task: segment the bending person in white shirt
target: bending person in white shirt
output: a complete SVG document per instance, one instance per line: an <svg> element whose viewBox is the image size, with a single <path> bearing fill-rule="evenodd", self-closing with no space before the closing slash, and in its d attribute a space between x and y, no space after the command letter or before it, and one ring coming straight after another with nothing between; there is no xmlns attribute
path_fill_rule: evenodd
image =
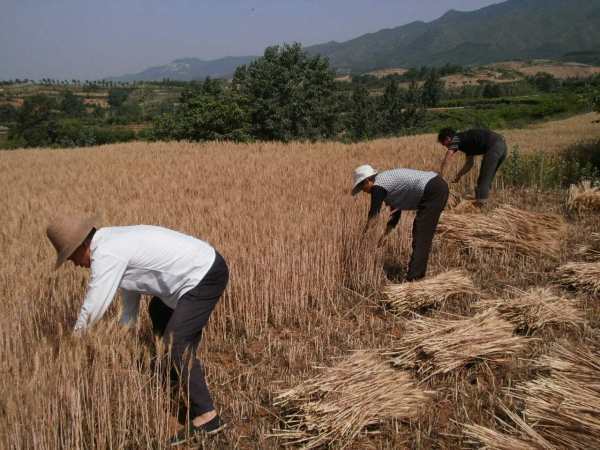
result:
<svg viewBox="0 0 600 450"><path fill-rule="evenodd" d="M56 268L69 259L77 266L91 269L91 275L83 304L74 331L79 334L102 317L112 302L118 288L121 289L124 303L121 321L124 325L134 324L137 320L141 293L154 296L149 307L155 333L161 335L171 346L171 358L184 386L189 389L191 423L175 439L173 443L181 443L198 433L214 434L224 426L216 412L204 378L202 367L196 355L203 329L227 284L229 275L227 264L219 253L207 243L191 236L160 227L143 225L134 226L97 228L97 218L61 216L54 220L47 228L47 235L58 253ZM187 364L192 356L191 367Z"/></svg>

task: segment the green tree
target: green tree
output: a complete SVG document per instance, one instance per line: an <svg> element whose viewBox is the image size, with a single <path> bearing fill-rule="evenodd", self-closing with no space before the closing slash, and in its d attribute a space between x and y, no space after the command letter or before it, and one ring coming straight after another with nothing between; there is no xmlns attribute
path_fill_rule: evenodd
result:
<svg viewBox="0 0 600 450"><path fill-rule="evenodd" d="M338 104L333 71L329 67L328 61L320 56L309 57L299 44L268 47L262 57L250 64L242 66L236 70L233 81L233 90L243 98L250 115L252 135L260 139L285 141L301 138L315 139L332 137L337 133L338 117Z"/></svg>
<svg viewBox="0 0 600 450"><path fill-rule="evenodd" d="M425 110L421 101L421 91L416 81L412 81L409 86L409 89L405 92L404 99L405 106L404 111L404 129L417 128L422 125L425 119Z"/></svg>
<svg viewBox="0 0 600 450"><path fill-rule="evenodd" d="M377 134L378 128L377 111L373 100L370 96L368 90L361 84L356 84L352 93L351 108L349 114L347 127L350 137L355 140L360 140L372 138Z"/></svg>
<svg viewBox="0 0 600 450"><path fill-rule="evenodd" d="M403 128L404 124L404 99L402 94L395 79L391 79L389 83L387 84L382 98L380 112L382 132L387 134L397 132Z"/></svg>
<svg viewBox="0 0 600 450"><path fill-rule="evenodd" d="M250 127L247 113L238 94L226 88L219 83L208 81L204 87L194 88L185 92L181 96L179 106L172 112L165 113L155 119L152 133L154 138L159 139L192 140L196 141L211 140L223 140L244 141L250 138L249 131Z"/></svg>
<svg viewBox="0 0 600 450"><path fill-rule="evenodd" d="M486 83L483 88L482 95L485 98L497 98L502 96L502 89L499 83Z"/></svg>
<svg viewBox="0 0 600 450"><path fill-rule="evenodd" d="M9 130L9 139L14 139L23 140L27 146L46 146L51 144L55 139L56 121L59 113L58 108L58 104L54 98L41 94L25 98L22 108L21 106L17 114L16 123Z"/></svg>
<svg viewBox="0 0 600 450"><path fill-rule="evenodd" d="M112 110L116 110L123 105L129 96L129 90L120 88L111 88L108 93L108 97L107 101ZM104 83L104 81L101 82Z"/></svg>
<svg viewBox="0 0 600 450"><path fill-rule="evenodd" d="M529 80L536 88L542 92L554 92L558 90L560 86L560 81L552 75L548 73L543 72L539 72L534 76L529 78Z"/></svg>
<svg viewBox="0 0 600 450"><path fill-rule="evenodd" d="M13 105L9 104L2 104L0 107L0 124L5 125L11 123L15 121L17 117L17 109Z"/></svg>
<svg viewBox="0 0 600 450"><path fill-rule="evenodd" d="M391 79L385 90L380 102L379 113L380 130L385 134L393 134L402 132L420 126L424 118L424 112L421 102L421 93L416 81L411 82L409 90L399 88L396 80Z"/></svg>
<svg viewBox="0 0 600 450"><path fill-rule="evenodd" d="M71 90L66 90L61 101L60 106L61 111L68 117L79 117L85 114L85 105L81 97L77 96Z"/></svg>
<svg viewBox="0 0 600 450"><path fill-rule="evenodd" d="M444 90L445 83L442 81L440 76L437 70L431 69L428 74L425 80L422 91L422 102L424 106L430 107L434 107L438 105L442 97Z"/></svg>

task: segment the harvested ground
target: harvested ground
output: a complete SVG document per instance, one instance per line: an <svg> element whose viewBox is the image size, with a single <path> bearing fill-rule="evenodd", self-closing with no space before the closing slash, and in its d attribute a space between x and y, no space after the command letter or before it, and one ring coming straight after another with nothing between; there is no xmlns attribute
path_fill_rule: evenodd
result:
<svg viewBox="0 0 600 450"><path fill-rule="evenodd" d="M600 74L600 67L577 63L560 62L545 60L537 60L533 61L509 61L480 66L471 67L467 73L447 75L442 78L448 88L459 88L471 85L475 86L486 83L505 83L514 82L539 73L547 73L559 79L578 78L586 78ZM390 75L402 75L409 70L402 68L388 68L368 72L368 74L381 78ZM350 76L338 77L339 81L351 81ZM402 85L408 87L408 82Z"/></svg>
<svg viewBox="0 0 600 450"><path fill-rule="evenodd" d="M385 69L381 69L368 72L369 75L371 75L375 76L379 78L382 78L389 75L401 75L405 74L408 70L409 69L399 68L389 68Z"/></svg>
<svg viewBox="0 0 600 450"><path fill-rule="evenodd" d="M489 66L513 70L521 73L527 76L533 76L539 73L548 73L559 79L576 78L586 78L600 73L600 67L577 63L562 63L542 60L530 62L520 62L516 61L504 62L491 65Z"/></svg>

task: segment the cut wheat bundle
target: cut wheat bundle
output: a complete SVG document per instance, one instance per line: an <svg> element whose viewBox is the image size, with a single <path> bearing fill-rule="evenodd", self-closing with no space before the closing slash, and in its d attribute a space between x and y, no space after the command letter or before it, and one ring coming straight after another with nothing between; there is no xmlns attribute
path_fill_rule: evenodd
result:
<svg viewBox="0 0 600 450"><path fill-rule="evenodd" d="M521 255L526 256L544 255L550 257L559 257L561 243L566 233L566 225L563 219L558 215L528 212L509 206L502 206L487 214L465 214L443 213L438 228L439 237L443 240L459 243L470 248L479 250L486 249L502 251L512 249Z"/></svg>
<svg viewBox="0 0 600 450"><path fill-rule="evenodd" d="M463 433L468 437L475 440L483 445L482 449L507 450L513 450L517 449L522 450L541 450L545 448L506 433L479 425L475 424L465 424L463 427Z"/></svg>
<svg viewBox="0 0 600 450"><path fill-rule="evenodd" d="M411 375L407 372L396 369L376 351L360 351L343 360L335 366L323 369L323 373L277 396L274 404L290 412L285 418L286 429L279 430L274 435L307 449L315 448L334 442L342 447L350 443L367 427L388 419L406 420L415 419L431 398L432 394L417 387Z"/></svg>
<svg viewBox="0 0 600 450"><path fill-rule="evenodd" d="M580 213L598 211L600 210L600 189L591 185L591 181L587 180L577 185L571 185L569 191L568 206L572 209Z"/></svg>
<svg viewBox="0 0 600 450"><path fill-rule="evenodd" d="M587 261L600 261L600 248L595 244L589 245L591 244L577 244L575 247L574 255L579 258L583 259Z"/></svg>
<svg viewBox="0 0 600 450"><path fill-rule="evenodd" d="M452 214L480 214L482 210L475 205L474 201L470 200L463 200L455 206L452 210Z"/></svg>
<svg viewBox="0 0 600 450"><path fill-rule="evenodd" d="M583 383L571 379L557 372L550 377L544 377L525 383L516 386L511 395L515 398L522 401L524 405L523 414L526 422L532 425L535 430L549 442L561 448L579 448L583 449L600 448L600 393Z"/></svg>
<svg viewBox="0 0 600 450"><path fill-rule="evenodd" d="M451 210L453 209L463 201L461 194L451 189L450 189L447 202L446 205L446 209Z"/></svg>
<svg viewBox="0 0 600 450"><path fill-rule="evenodd" d="M579 346L572 350L568 349L560 344L555 344L550 350L548 354L542 356L534 362L534 366L539 370L545 370L549 371L551 375L558 374L586 386L590 389L600 393L600 353L595 352L584 346Z"/></svg>
<svg viewBox="0 0 600 450"><path fill-rule="evenodd" d="M500 402L500 407L504 417L508 418L514 425L510 425L498 417L495 418L503 431L492 429L476 424L463 424L463 431L465 435L478 441L484 445L484 448L490 449L507 450L519 449L532 450L539 450L554 449L554 446L549 443L520 417Z"/></svg>
<svg viewBox="0 0 600 450"><path fill-rule="evenodd" d="M577 329L585 323L585 314L580 310L576 308L576 301L557 295L548 288L533 288L526 292L515 290L516 294L513 298L485 300L475 305L480 308L495 308L504 319L514 324L517 330L527 333L533 333L544 328L553 326Z"/></svg>
<svg viewBox="0 0 600 450"><path fill-rule="evenodd" d="M458 270L452 270L427 279L399 284L390 284L384 287L383 292L385 299L391 306L394 312L401 315L411 311L419 311L433 306L438 307L449 301L465 296L475 297L479 292L475 287L471 279L465 272Z"/></svg>
<svg viewBox="0 0 600 450"><path fill-rule="evenodd" d="M457 192L453 190L450 190L448 200L445 209L450 211L454 214L475 213L480 211L474 204L473 200L467 199Z"/></svg>
<svg viewBox="0 0 600 450"><path fill-rule="evenodd" d="M571 262L562 266L557 269L557 277L560 284L584 291L596 296L600 295L600 262Z"/></svg>
<svg viewBox="0 0 600 450"><path fill-rule="evenodd" d="M497 311L490 309L470 318L451 320L439 318L420 318L406 322L407 330L402 339L402 346L387 353L393 358L392 362L399 367L416 370L420 377L428 378L440 374L448 373L479 361L484 361L490 364L501 365L509 363L514 355L525 349L531 339L513 335L513 325L500 317Z"/></svg>

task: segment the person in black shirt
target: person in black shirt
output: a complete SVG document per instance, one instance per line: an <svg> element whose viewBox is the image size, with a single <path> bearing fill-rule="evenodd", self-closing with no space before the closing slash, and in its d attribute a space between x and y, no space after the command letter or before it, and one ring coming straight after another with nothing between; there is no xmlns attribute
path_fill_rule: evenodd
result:
<svg viewBox="0 0 600 450"><path fill-rule="evenodd" d="M458 133L450 127L440 130L437 141L448 149L440 168L440 175L443 176L448 163L457 151L463 152L466 156L466 161L451 183L456 183L467 173L471 170L474 164L474 156L483 155L482 161L475 194L476 206L483 206L489 195L492 183L498 169L506 158L507 148L503 136L490 130L480 129L473 129Z"/></svg>

